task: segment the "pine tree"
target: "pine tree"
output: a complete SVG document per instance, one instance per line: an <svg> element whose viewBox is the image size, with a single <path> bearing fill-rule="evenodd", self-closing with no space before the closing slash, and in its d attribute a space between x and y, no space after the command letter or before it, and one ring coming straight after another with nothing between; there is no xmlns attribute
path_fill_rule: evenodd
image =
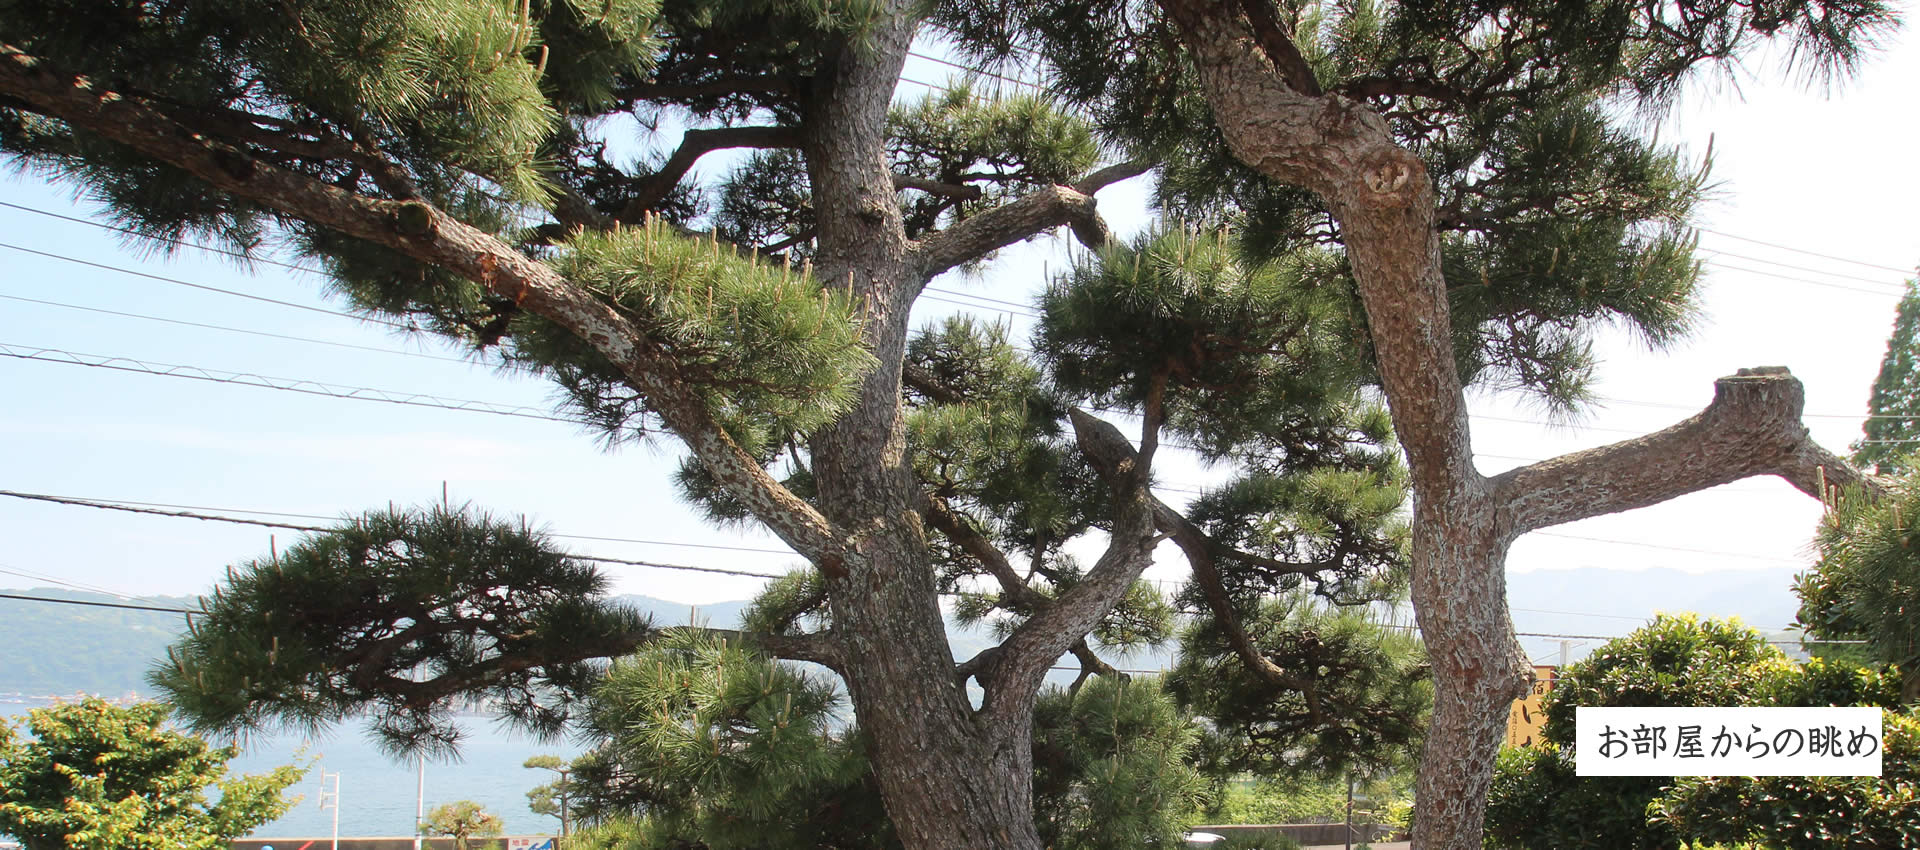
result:
<svg viewBox="0 0 1920 850"><path fill-rule="evenodd" d="M1907 469L1905 458L1920 447L1920 346L1915 334L1920 331L1920 279L1908 280L1907 293L1898 305L1894 328L1888 340L1888 347L1870 397L1863 438L1854 444L1852 458L1854 463L1883 474L1903 472Z"/></svg>
<svg viewBox="0 0 1920 850"><path fill-rule="evenodd" d="M1416 829L1425 847L1474 847L1501 715L1524 679L1500 578L1505 547L1516 534L1761 473L1844 483L1852 472L1798 429L1799 385L1771 371L1726 378L1704 416L1663 434L1485 479L1473 472L1461 386L1518 387L1573 404L1590 369L1585 330L1624 321L1658 344L1685 331L1696 270L1683 227L1701 183L1676 157L1617 124L1626 102L1659 103L1695 70L1733 62L1766 37L1786 38L1817 70L1844 71L1892 18L1878 0L1717 6L1599 3L1288 4L1113 0L667 0L190 0L112 4L0 0L0 149L14 162L81 189L132 230L163 240L189 236L249 253L281 241L320 263L357 308L410 321L557 381L573 411L614 441L670 432L692 455L678 483L718 521L756 521L796 549L813 570L775 589L753 630L768 652L827 665L843 678L870 743L874 779L904 846L1036 847L1030 741L1043 674L1066 652L1101 673L1100 646L1163 638L1171 625L1136 581L1162 533L1178 542L1206 602L1242 661L1274 677L1241 617L1251 595L1308 583L1330 601L1357 601L1396 570L1399 489L1414 489L1411 591L1431 651L1436 699ZM272 648L226 646L237 682L259 705L201 698L209 725L335 716L347 700L379 707L397 745L432 746L434 710L463 691L503 690L520 720L551 730L570 706L530 694L549 681L575 693L593 646L519 645L488 629L539 613L486 609L432 641L397 634L279 680ZM1046 327L1031 361L991 327L909 328L910 306L932 278L1065 226L1089 254L1045 295ZM906 52L922 32L983 63L1036 60L1054 96L995 100L965 89L897 105L893 93ZM1155 453L1176 436L1242 473L1207 513L1188 515L1152 497ZM1094 194L1157 167L1165 224L1134 245L1111 245ZM995 649L954 664L936 598L962 592L1005 636ZM358 623L415 623L405 596L378 591L421 579L402 557L368 564ZM666 114L692 126L671 153L629 165L608 140ZM268 628L266 614L340 599L254 597L207 619L214 636ZM511 580L423 586L454 608L514 595ZM756 152L709 188L685 180L696 161L720 149ZM588 610L605 655L646 635ZM399 656L443 665L433 688L392 673ZM1088 565L1065 554L1066 542L1102 531L1107 548ZM305 690L255 691L258 679L318 684L319 713ZM1130 414L1131 442L1092 407ZM1382 389L1392 417L1369 403L1364 381Z"/></svg>
<svg viewBox="0 0 1920 850"><path fill-rule="evenodd" d="M499 835L504 827L499 817L485 811L481 804L467 799L441 805L429 812L420 826L421 835L452 837L456 850L469 850L471 838L486 837Z"/></svg>

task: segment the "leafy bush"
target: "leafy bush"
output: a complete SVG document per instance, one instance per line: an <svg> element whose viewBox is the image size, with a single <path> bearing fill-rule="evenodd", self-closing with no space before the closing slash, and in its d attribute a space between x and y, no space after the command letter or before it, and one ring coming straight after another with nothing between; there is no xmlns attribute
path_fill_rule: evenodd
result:
<svg viewBox="0 0 1920 850"><path fill-rule="evenodd" d="M1888 711L1885 715L1881 777L1697 777L1681 779L1651 807L1652 818L1691 840L1731 843L1751 842L1780 850L1868 850L1872 848L1920 847L1920 717Z"/></svg>
<svg viewBox="0 0 1920 850"><path fill-rule="evenodd" d="M1899 684L1896 675L1820 660L1794 665L1753 630L1731 622L1662 615L1649 625L1602 647L1585 661L1567 667L1545 701L1544 746L1504 751L1497 763L1486 816L1487 846L1507 850L1671 850L1686 841L1757 842L1768 848L1919 847L1911 832L1920 828L1920 803L1915 803L1912 772L1914 720L1889 713L1886 765L1906 762L1883 778L1725 777L1675 780L1663 777L1576 777L1573 748L1575 706L1653 707L1899 705Z"/></svg>

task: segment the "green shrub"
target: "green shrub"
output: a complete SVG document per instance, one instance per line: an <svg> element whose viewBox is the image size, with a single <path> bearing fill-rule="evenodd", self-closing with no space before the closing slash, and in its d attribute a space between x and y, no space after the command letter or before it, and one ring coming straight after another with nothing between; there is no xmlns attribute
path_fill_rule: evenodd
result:
<svg viewBox="0 0 1920 850"><path fill-rule="evenodd" d="M1885 715L1881 777L1698 777L1681 779L1651 807L1652 817L1692 840L1728 843L1752 842L1779 850L1860 850L1920 847L1920 717L1888 711Z"/></svg>

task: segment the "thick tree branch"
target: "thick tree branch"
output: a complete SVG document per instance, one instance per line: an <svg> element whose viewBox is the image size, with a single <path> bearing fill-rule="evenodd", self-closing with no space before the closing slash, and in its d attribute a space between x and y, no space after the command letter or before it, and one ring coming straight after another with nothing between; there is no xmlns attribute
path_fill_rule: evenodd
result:
<svg viewBox="0 0 1920 850"><path fill-rule="evenodd" d="M957 266L983 258L995 251L1063 225L1071 226L1077 238L1089 247L1098 248L1108 240L1109 231L1096 212L1094 198L1070 188L1056 184L968 218L947 229L929 235L915 244L912 257L924 278L929 279Z"/></svg>
<svg viewBox="0 0 1920 850"><path fill-rule="evenodd" d="M1080 671L1068 689L1070 693L1077 693L1086 680L1096 675L1123 679L1127 677L1098 656L1083 637L1072 648L1071 652L1080 664Z"/></svg>
<svg viewBox="0 0 1920 850"><path fill-rule="evenodd" d="M1006 731L1022 722L1018 713L1030 710L1030 700L1004 698L1001 694L1030 695L1054 662L1081 640L1118 601L1152 560L1154 520L1146 468L1137 463L1134 451L1117 428L1074 407L1069 414L1080 448L1113 492L1115 508L1108 547L1084 577L1044 609L1035 613L1002 642L987 676L987 697L981 713L989 728Z"/></svg>
<svg viewBox="0 0 1920 850"><path fill-rule="evenodd" d="M1491 480L1511 535L1582 519L1651 505L1696 491L1756 475L1778 475L1816 499L1831 496L1820 491L1858 482L1877 492L1879 485L1813 442L1801 420L1805 393L1800 382L1781 367L1746 369L1715 381L1715 399L1699 414L1653 434L1544 461L1496 476Z"/></svg>
<svg viewBox="0 0 1920 850"><path fill-rule="evenodd" d="M798 147L802 138L794 128L779 126L750 126L709 129L694 129L686 131L680 145L660 169L639 181L636 191L619 216L621 221L631 223L639 220L669 195L702 156L719 150L737 148L777 148Z"/></svg>
<svg viewBox="0 0 1920 850"><path fill-rule="evenodd" d="M61 73L10 45L0 44L0 93L34 111L127 147L205 180L209 185L319 226L379 244L479 283L490 293L568 329L616 366L725 487L788 544L817 563L836 563L844 547L840 534L813 507L775 481L713 418L708 406L678 377L676 366L647 347L643 336L611 306L495 238L426 203L373 200L257 160L234 147L83 77Z"/></svg>
<svg viewBox="0 0 1920 850"><path fill-rule="evenodd" d="M1312 68L1300 51L1287 27L1280 22L1271 0L1240 0L1240 6L1252 28L1258 43L1281 76L1297 91L1310 96L1319 96L1322 91Z"/></svg>
<svg viewBox="0 0 1920 850"><path fill-rule="evenodd" d="M1147 172L1155 163L1150 160L1132 160L1099 169L1071 186L1051 186L968 218L943 231L928 235L913 246L913 258L925 279L929 280L950 269L982 258L999 249L1063 225L1071 227L1078 241L1092 249L1102 248L1111 237L1109 228L1098 214L1093 194L1106 186Z"/></svg>
<svg viewBox="0 0 1920 850"><path fill-rule="evenodd" d="M998 548L965 517L955 511L943 498L929 494L923 497L922 511L929 525L952 541L971 557L983 565L1001 587L1008 601L1030 610L1037 610L1050 604L1051 600L1028 585L1018 571Z"/></svg>
<svg viewBox="0 0 1920 850"><path fill-rule="evenodd" d="M905 190L909 189L959 200L977 200L984 196L983 190L976 186L946 183L896 172L892 176L893 185L898 190Z"/></svg>

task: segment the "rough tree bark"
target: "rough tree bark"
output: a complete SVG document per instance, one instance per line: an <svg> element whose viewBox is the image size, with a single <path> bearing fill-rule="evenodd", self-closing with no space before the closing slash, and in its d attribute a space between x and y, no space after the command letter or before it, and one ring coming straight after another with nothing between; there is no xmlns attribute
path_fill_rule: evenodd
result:
<svg viewBox="0 0 1920 850"><path fill-rule="evenodd" d="M1811 495L1830 485L1862 480L1850 466L1810 441L1800 421L1802 390L1784 368L1746 370L1716 382L1716 401L1698 416L1652 435L1543 462L1488 479L1474 469L1466 406L1451 347L1449 312L1435 224L1434 188L1419 158L1396 144L1383 117L1358 102L1293 81L1298 50L1279 33L1259 30L1231 4L1162 0L1192 54L1211 108L1235 156L1268 177L1316 192L1338 220L1362 299L1395 429L1408 457L1414 496L1412 599L1433 666L1436 702L1418 773L1414 846L1423 850L1468 850L1481 847L1484 809L1507 706L1527 686L1527 662L1516 639L1506 601L1504 561L1510 543L1524 532L1600 514L1636 508L1751 475L1779 475Z"/></svg>

